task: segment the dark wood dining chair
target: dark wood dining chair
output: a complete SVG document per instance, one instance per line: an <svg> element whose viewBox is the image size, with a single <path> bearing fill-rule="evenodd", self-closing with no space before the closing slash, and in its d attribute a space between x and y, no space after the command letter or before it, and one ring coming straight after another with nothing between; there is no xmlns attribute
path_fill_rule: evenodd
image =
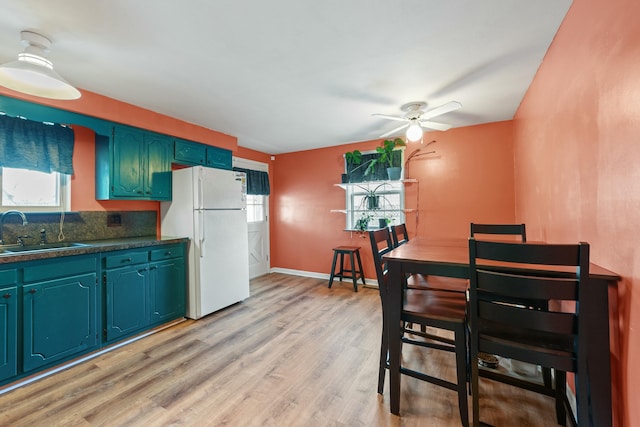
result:
<svg viewBox="0 0 640 427"><path fill-rule="evenodd" d="M581 376L586 373L586 330L581 327L580 296L589 276L589 247L587 243L571 244L533 244L481 241L470 238L469 243L470 275L470 328L471 382L473 398L473 426L479 426L479 380L478 353L484 352L554 369L555 375L555 388L508 377L496 373L490 378L550 396L555 397L557 422L566 426L567 410L575 426L576 417L572 412L566 394L566 372L576 372L577 425L588 425L588 389ZM552 300L564 303L544 310L540 308L543 304L531 304L531 301L547 302ZM568 300L576 308L569 311L563 310ZM558 271L562 265L564 271Z"/></svg>
<svg viewBox="0 0 640 427"><path fill-rule="evenodd" d="M488 224L470 223L470 237L476 237L476 235L506 235L519 236L521 242L526 242L526 227L524 223L520 224Z"/></svg>
<svg viewBox="0 0 640 427"><path fill-rule="evenodd" d="M409 238L407 229L406 224L402 223L403 224L393 225L391 227L391 231L393 242L394 248L409 241Z"/></svg>
<svg viewBox="0 0 640 427"><path fill-rule="evenodd" d="M434 384L445 387L458 393L459 410L463 426L468 426L467 377L468 372L467 361L467 338L466 295L462 293L452 293L420 289L410 289L401 284L397 285L404 289L404 301L401 313L401 324L398 329L394 328L389 329L384 317L384 309L387 299L388 272L382 256L394 249L392 239L388 228L383 228L369 233L383 311L383 323L379 365L378 393L383 393L386 370L389 369L389 351L387 331L402 334L401 343L437 349L455 353L456 361L457 382L453 383L431 375L401 366L400 373ZM430 327L451 331L455 334L453 339L432 334L423 331L419 332L405 327L409 322L425 328Z"/></svg>
<svg viewBox="0 0 640 427"><path fill-rule="evenodd" d="M526 226L524 223L518 224L506 224L476 223L470 223L470 237L477 237L479 234L483 241L489 236L513 236L522 242L526 242ZM547 368L542 368L543 380L546 386L551 387L552 375L551 370ZM542 309L547 309L547 301L540 301L536 304L540 304ZM482 358L484 363L487 361L486 355ZM484 375L485 371L481 373Z"/></svg>

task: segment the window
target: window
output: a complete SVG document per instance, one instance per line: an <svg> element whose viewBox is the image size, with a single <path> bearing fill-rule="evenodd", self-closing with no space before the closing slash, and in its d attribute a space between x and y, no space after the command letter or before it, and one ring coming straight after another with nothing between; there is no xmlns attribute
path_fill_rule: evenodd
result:
<svg viewBox="0 0 640 427"><path fill-rule="evenodd" d="M265 196L259 195L247 195L246 198L247 222L260 222L265 221L266 217L265 212Z"/></svg>
<svg viewBox="0 0 640 427"><path fill-rule="evenodd" d="M2 209L16 209L27 212L70 210L70 188L68 176L57 172L47 173L29 170L3 167L0 171L0 182L2 190L1 205Z"/></svg>
<svg viewBox="0 0 640 427"><path fill-rule="evenodd" d="M402 181L372 181L353 184L345 184L347 217L346 229L351 230L358 229L358 221L364 218L368 219L368 229L376 229L382 226L381 220L388 225L400 224L405 222L404 205L404 187Z"/></svg>

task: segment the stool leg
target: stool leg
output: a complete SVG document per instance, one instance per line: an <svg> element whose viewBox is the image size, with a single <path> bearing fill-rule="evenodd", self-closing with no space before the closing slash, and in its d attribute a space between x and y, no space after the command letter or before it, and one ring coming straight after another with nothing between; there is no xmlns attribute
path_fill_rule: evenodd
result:
<svg viewBox="0 0 640 427"><path fill-rule="evenodd" d="M339 279L341 283L343 281L344 269L344 254L342 251L340 254L340 266Z"/></svg>
<svg viewBox="0 0 640 427"><path fill-rule="evenodd" d="M359 269L359 273L362 280L363 285L367 284L365 282L365 281L363 269L360 255L359 251L360 250L356 251L356 255L358 263Z"/></svg>
<svg viewBox="0 0 640 427"><path fill-rule="evenodd" d="M331 288L334 278L336 262L338 253L334 251L333 259L332 264L330 278L328 288Z"/></svg>
<svg viewBox="0 0 640 427"><path fill-rule="evenodd" d="M350 252L351 272L352 279L354 288L355 293L356 292L358 291L357 286L357 276L355 262L354 257L354 253Z"/></svg>

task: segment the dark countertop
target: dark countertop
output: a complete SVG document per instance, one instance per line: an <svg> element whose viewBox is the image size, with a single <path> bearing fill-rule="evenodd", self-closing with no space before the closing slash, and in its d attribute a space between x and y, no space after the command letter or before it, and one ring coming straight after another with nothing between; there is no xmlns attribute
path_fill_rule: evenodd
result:
<svg viewBox="0 0 640 427"><path fill-rule="evenodd" d="M120 250L133 249L141 247L158 246L188 242L188 238L165 236L158 238L155 236L147 236L145 237L124 238L89 241L79 241L73 243L81 243L83 246L76 246L52 249L21 252L2 252L2 246L0 246L0 264L7 264L17 262L29 261L75 255L80 255L98 253Z"/></svg>

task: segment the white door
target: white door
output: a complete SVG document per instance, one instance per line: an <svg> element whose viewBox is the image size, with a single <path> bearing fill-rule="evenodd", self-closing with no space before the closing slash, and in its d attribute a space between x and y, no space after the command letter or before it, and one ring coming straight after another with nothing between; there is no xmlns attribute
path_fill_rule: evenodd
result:
<svg viewBox="0 0 640 427"><path fill-rule="evenodd" d="M251 279L268 273L270 268L269 257L269 236L268 213L268 196L263 196L247 195L247 202L248 235L249 251L249 274Z"/></svg>
<svg viewBox="0 0 640 427"><path fill-rule="evenodd" d="M268 218L269 208L269 196L263 196L247 195L247 203L246 207L247 211L249 255L249 273L251 278L257 277L266 274L270 272L270 259L269 226ZM269 164L251 160L233 157L233 166L248 169L269 172Z"/></svg>

